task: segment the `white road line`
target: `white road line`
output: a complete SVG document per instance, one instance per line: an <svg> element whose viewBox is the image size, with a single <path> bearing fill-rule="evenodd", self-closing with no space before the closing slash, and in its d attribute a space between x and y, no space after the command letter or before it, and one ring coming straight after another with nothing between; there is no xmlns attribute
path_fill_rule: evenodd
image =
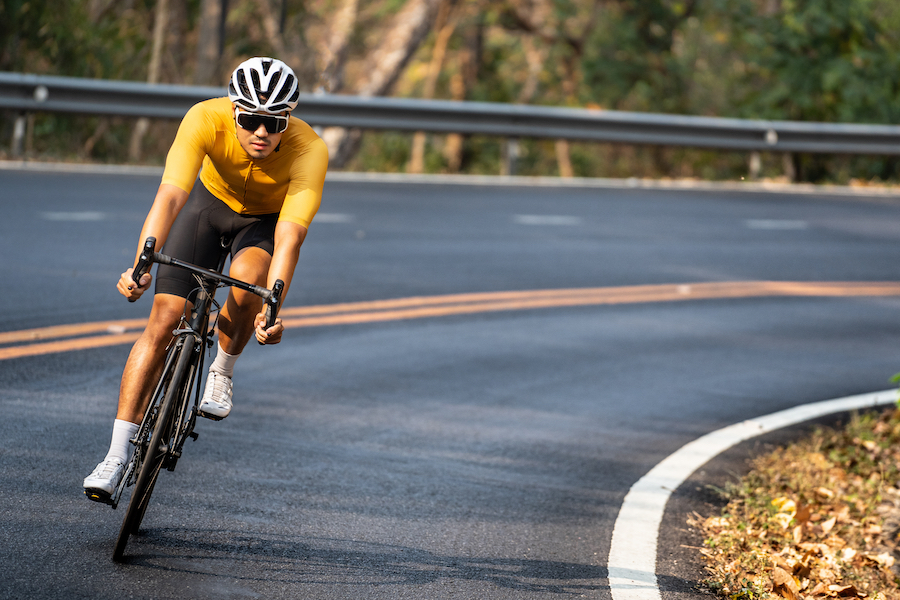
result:
<svg viewBox="0 0 900 600"><path fill-rule="evenodd" d="M513 215L513 222L520 225L543 226L574 226L582 223L582 219L576 216L560 215Z"/></svg>
<svg viewBox="0 0 900 600"><path fill-rule="evenodd" d="M807 221L801 220L758 219L745 220L745 224L749 229L768 230L803 230L808 229L809 225Z"/></svg>
<svg viewBox="0 0 900 600"><path fill-rule="evenodd" d="M314 218L316 223L348 223L354 221L355 219L354 215L342 213L317 213Z"/></svg>
<svg viewBox="0 0 900 600"><path fill-rule="evenodd" d="M670 496L694 471L719 454L743 441L775 430L834 413L875 407L896 402L898 398L898 390L889 390L835 399L796 407L739 423L708 434L684 446L661 462L634 484L624 500L614 527L608 561L608 576L613 600L661 600L656 574L656 565L658 534L666 504Z"/></svg>
<svg viewBox="0 0 900 600"><path fill-rule="evenodd" d="M78 212L43 212L39 213L41 218L46 220L55 221L75 222L78 221L84 222L105 220L106 216L103 212L91 211L80 211Z"/></svg>

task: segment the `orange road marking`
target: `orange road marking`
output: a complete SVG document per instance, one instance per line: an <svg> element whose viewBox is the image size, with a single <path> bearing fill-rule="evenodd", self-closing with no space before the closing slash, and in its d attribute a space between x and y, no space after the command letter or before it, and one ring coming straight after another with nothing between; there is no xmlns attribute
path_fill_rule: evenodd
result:
<svg viewBox="0 0 900 600"><path fill-rule="evenodd" d="M108 336L82 338L30 345L5 348L0 348L0 360L62 352L94 348L132 343L138 339L141 333L106 335Z"/></svg>
<svg viewBox="0 0 900 600"><path fill-rule="evenodd" d="M32 342L47 339L53 339L101 332L118 333L131 329L142 329L146 324L146 319L134 319L130 320L101 322L54 326L44 328L0 333L0 344L7 344L21 342Z"/></svg>
<svg viewBox="0 0 900 600"><path fill-rule="evenodd" d="M797 282L750 281L677 284L475 293L406 298L287 308L280 313L285 328L325 326L412 319L487 312L526 310L543 308L761 297L821 297L900 296L900 282ZM0 349L0 360L132 343L139 337L141 329L146 325L146 318L55 326L36 329L0 333L0 344L21 344Z"/></svg>

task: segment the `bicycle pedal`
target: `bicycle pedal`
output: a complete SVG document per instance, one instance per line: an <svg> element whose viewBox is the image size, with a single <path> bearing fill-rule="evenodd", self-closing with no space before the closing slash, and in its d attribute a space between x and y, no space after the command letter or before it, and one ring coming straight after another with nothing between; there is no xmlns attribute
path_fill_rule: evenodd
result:
<svg viewBox="0 0 900 600"><path fill-rule="evenodd" d="M215 421L220 421L225 418L209 413L198 411L198 415L204 418L209 419Z"/></svg>
<svg viewBox="0 0 900 600"><path fill-rule="evenodd" d="M115 503L111 495L104 492L100 490L90 489L85 489L84 494L91 500L100 503L106 504L115 508Z"/></svg>

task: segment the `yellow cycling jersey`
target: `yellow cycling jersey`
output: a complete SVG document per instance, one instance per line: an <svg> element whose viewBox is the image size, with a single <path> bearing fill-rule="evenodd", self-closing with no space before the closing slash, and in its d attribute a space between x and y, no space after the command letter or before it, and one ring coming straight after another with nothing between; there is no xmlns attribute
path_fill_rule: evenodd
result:
<svg viewBox="0 0 900 600"><path fill-rule="evenodd" d="M199 170L201 182L208 190L237 213L253 215L280 213L278 218L308 227L319 208L328 161L327 147L310 126L298 118L292 117L277 149L264 159L251 159L238 142L232 102L226 97L208 100L194 105L183 118L167 158L162 183L170 184L188 192L192 190Z"/></svg>

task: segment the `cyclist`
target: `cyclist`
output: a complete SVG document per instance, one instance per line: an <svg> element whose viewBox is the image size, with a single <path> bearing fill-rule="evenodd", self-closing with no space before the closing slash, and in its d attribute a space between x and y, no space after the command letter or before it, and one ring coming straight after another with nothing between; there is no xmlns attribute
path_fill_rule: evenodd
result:
<svg viewBox="0 0 900 600"><path fill-rule="evenodd" d="M196 103L184 116L169 152L160 185L140 234L141 245L149 235L157 238L157 250L180 259L209 268L217 267L222 238L230 239L231 277L271 288L277 278L285 282L283 297L287 295L302 243L320 203L328 161L327 147L309 125L290 114L299 101L298 81L291 68L278 59L255 57L241 63L231 75L227 96ZM164 363L166 348L197 285L188 271L159 265L149 323L130 352L123 373L111 443L107 456L83 482L88 497L107 502L120 482L132 450L130 440L136 432ZM218 351L210 367L199 410L202 416L216 420L227 417L232 407L232 378L234 363L252 336L264 345L280 343L284 327L279 319L267 330L259 296L232 288L218 316ZM133 268L126 269L117 283L119 292L133 302L149 287L152 277L145 273L137 286L132 279Z"/></svg>

